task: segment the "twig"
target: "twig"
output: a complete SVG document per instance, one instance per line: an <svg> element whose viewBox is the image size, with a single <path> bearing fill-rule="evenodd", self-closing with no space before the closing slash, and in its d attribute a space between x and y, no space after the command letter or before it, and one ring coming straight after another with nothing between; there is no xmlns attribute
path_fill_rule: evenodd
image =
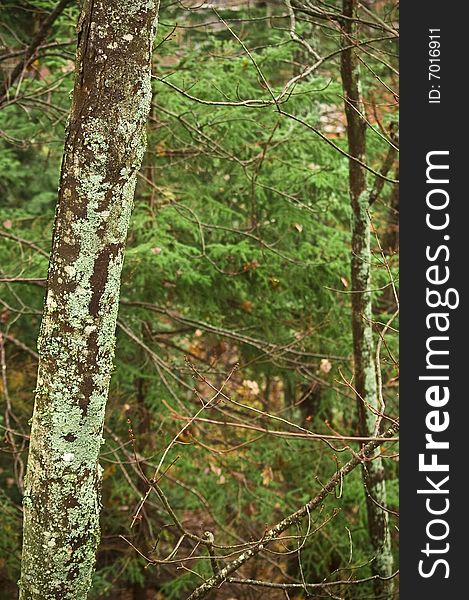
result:
<svg viewBox="0 0 469 600"><path fill-rule="evenodd" d="M280 534L290 527L298 522L310 512L318 508L326 497L335 490L340 483L341 479L347 475L359 465L368 459L381 444L397 432L399 426L392 426L382 437L380 441L373 441L364 446L360 452L354 456L338 471L333 475L329 481L316 496L301 508L288 516L271 529L267 531L261 542L244 552L236 559L232 561L215 576L214 576L198 587L194 591L186 600L197 600L205 597L216 587L220 585L234 572L238 570L241 566L264 550L265 546L278 538Z"/></svg>
<svg viewBox="0 0 469 600"><path fill-rule="evenodd" d="M61 0L54 9L45 19L42 23L37 33L24 53L23 57L16 65L13 69L9 77L5 79L2 86L0 88L0 107L8 97L8 92L10 88L20 77L31 61L37 50L46 37L51 27L69 3L71 3L71 0Z"/></svg>

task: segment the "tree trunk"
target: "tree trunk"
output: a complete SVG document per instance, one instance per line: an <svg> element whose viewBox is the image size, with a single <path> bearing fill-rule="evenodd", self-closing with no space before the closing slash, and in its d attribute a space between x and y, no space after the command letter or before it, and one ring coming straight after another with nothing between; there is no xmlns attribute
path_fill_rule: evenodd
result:
<svg viewBox="0 0 469 600"><path fill-rule="evenodd" d="M123 255L137 175L146 146L145 127L151 100L150 66L159 0L85 0L78 26L78 43L75 81L71 112L67 128L44 311L38 345L40 357L24 501L24 531L20 600L85 600L90 586L99 539L100 469L98 462L107 396L114 357L115 333Z"/></svg>
<svg viewBox="0 0 469 600"><path fill-rule="evenodd" d="M371 261L369 205L366 172L358 162L349 160L349 187L352 210L352 251L351 266L352 292L352 318L354 369L354 384L358 403L360 436L375 435L376 415L369 409L381 410L378 401L374 344L372 334ZM392 575L393 562L387 512L380 507L386 507L386 488L382 461L379 457L363 465L363 477L366 494L369 534L375 558L371 565L374 574L384 578ZM364 110L361 98L359 66L354 47L341 51L341 72L345 98L345 109L347 120L347 131L350 155L365 163L366 124L360 115ZM357 0L343 0L343 15L351 18L343 21L343 47L347 48L356 41L356 25L353 19L356 15ZM387 600L393 597L393 582L376 579L375 584L375 597Z"/></svg>

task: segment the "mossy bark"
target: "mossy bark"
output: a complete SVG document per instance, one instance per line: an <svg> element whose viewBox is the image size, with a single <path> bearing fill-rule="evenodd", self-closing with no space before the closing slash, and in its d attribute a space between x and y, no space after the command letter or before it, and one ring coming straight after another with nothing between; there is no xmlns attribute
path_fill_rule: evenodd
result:
<svg viewBox="0 0 469 600"><path fill-rule="evenodd" d="M146 145L145 130L151 99L151 57L159 0L86 0L79 20L76 72L71 111L67 128L44 311L38 345L40 357L24 499L24 531L20 600L84 600L90 588L99 538L100 482L99 452L101 444L105 408L113 363L123 253L132 207L136 179Z"/></svg>
<svg viewBox="0 0 469 600"><path fill-rule="evenodd" d="M351 269L352 291L352 324L354 352L354 386L357 396L360 436L374 436L377 417L373 411L379 411L374 344L372 332L371 261L369 205L370 195L367 185L366 171L357 161L349 160L349 188L352 211L352 246ZM344 49L341 54L341 71L345 100L345 109L347 120L347 132L350 155L364 163L366 154L366 124L362 118L364 108L361 100L359 64L355 48L349 48L357 40L356 10L357 0L343 0L343 15L350 18L342 22ZM382 460L378 457L363 465L363 478L366 495L369 534L374 556L371 566L373 573L382 578L391 577L393 569L393 560L388 520L386 490ZM375 597L384 600L390 600L393 596L393 580L376 579L375 584Z"/></svg>

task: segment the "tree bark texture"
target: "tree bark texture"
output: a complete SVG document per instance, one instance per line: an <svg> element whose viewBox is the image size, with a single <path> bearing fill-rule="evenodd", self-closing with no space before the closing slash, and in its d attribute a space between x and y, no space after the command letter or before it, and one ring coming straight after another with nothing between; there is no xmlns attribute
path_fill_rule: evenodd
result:
<svg viewBox="0 0 469 600"><path fill-rule="evenodd" d="M378 434L375 430L377 418L373 411L381 411L378 399L374 343L372 332L371 262L369 205L370 197L365 169L357 162L349 160L349 188L352 211L352 247L351 268L352 292L352 319L354 370L354 385L357 395L360 436L370 436ZM366 124L361 115L365 112L361 98L359 65L355 48L351 47L356 40L356 12L357 0L343 0L343 13L348 19L343 22L343 50L341 54L341 71L345 100L349 154L363 163L366 159ZM366 495L369 535L375 558L371 564L373 574L382 577L390 577L394 568L388 519L386 489L382 459L378 458L363 464L363 478ZM375 584L375 597L384 600L393 598L393 582L376 579Z"/></svg>
<svg viewBox="0 0 469 600"><path fill-rule="evenodd" d="M24 531L20 600L84 600L90 588L99 538L100 470L98 459L101 444L105 409L114 356L115 333L124 247L132 208L136 178L146 146L145 130L151 99L151 55L157 20L158 0L85 0L78 26L78 45L72 106L67 128L52 246L46 298L38 345L40 357L24 499Z"/></svg>

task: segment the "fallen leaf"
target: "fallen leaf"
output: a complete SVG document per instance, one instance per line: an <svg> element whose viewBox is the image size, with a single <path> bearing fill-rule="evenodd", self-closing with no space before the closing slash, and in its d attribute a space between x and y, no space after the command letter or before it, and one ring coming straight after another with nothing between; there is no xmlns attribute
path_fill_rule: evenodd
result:
<svg viewBox="0 0 469 600"><path fill-rule="evenodd" d="M241 302L241 309L245 311L246 312L252 312L253 304L252 302L248 300L245 300Z"/></svg>
<svg viewBox="0 0 469 600"><path fill-rule="evenodd" d="M250 261L244 264L243 269L245 271L253 270L259 267L260 265L258 261L256 260L252 260L254 261Z"/></svg>
<svg viewBox="0 0 469 600"><path fill-rule="evenodd" d="M268 486L273 479L274 477L272 469L270 465L266 465L263 470L262 473L262 483L264 486Z"/></svg>
<svg viewBox="0 0 469 600"><path fill-rule="evenodd" d="M255 396L256 396L260 393L260 389L258 384L256 381L250 380L243 380L242 385L246 388L249 393Z"/></svg>

